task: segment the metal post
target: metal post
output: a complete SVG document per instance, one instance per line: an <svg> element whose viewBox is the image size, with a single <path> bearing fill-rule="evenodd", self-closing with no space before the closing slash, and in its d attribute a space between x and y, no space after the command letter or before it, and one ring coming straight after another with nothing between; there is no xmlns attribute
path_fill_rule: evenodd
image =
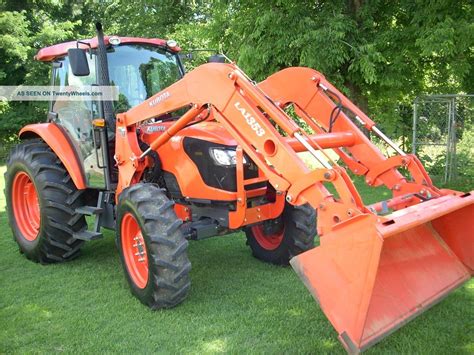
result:
<svg viewBox="0 0 474 355"><path fill-rule="evenodd" d="M448 122L447 126L448 128L446 146L446 156L444 174L443 183L447 183L448 179L449 162L450 156L450 146L452 130L452 113L451 115L452 107L452 100L448 100Z"/></svg>
<svg viewBox="0 0 474 355"><path fill-rule="evenodd" d="M416 143L417 133L416 129L417 125L417 106L419 97L416 97L413 103L413 124L412 131L413 129L412 144L412 153L415 154L416 154Z"/></svg>
<svg viewBox="0 0 474 355"><path fill-rule="evenodd" d="M450 132L448 135L449 142L448 143L448 154L449 160L447 157L446 167L447 171L446 176L446 182L452 181L453 177L456 154L456 98L452 97L450 100L450 122L449 120L450 126Z"/></svg>

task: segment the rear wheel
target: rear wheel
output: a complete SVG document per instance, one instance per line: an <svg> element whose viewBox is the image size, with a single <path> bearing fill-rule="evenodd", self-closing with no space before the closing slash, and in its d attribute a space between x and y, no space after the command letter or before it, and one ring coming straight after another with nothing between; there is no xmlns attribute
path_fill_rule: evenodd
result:
<svg viewBox="0 0 474 355"><path fill-rule="evenodd" d="M86 221L83 215L75 213L75 208L82 205L82 190L77 190L69 175L60 161L47 144L40 140L31 140L17 145L10 153L7 164L7 170L5 174L5 192L10 226L13 232L13 236L18 245L20 250L27 258L36 262L47 263L66 261L72 259L77 256L84 241L73 238L73 233L87 228Z"/></svg>
<svg viewBox="0 0 474 355"><path fill-rule="evenodd" d="M277 219L266 221L261 224L245 228L247 243L250 247L254 256L263 261L279 265L288 265L291 258L314 247L314 241L316 234L316 213L314 209L307 204L302 206L294 206L287 204L281 216Z"/></svg>
<svg viewBox="0 0 474 355"><path fill-rule="evenodd" d="M176 215L173 208L174 204L157 185L146 183L139 183L125 190L120 194L117 212L117 226L119 226L116 240L126 277L132 292L141 302L153 309L174 307L185 299L190 287L189 273L191 265L187 256L187 249L188 243L180 229L182 222Z"/></svg>

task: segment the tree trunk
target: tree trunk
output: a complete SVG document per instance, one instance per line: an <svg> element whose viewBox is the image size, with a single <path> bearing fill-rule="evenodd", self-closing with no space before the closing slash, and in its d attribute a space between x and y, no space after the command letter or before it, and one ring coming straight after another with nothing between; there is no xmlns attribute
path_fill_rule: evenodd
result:
<svg viewBox="0 0 474 355"><path fill-rule="evenodd" d="M368 114L368 101L367 99L362 92L360 87L356 84L348 80L344 82L345 87L349 89L350 94L350 98L364 113Z"/></svg>
<svg viewBox="0 0 474 355"><path fill-rule="evenodd" d="M349 98L354 102L354 104L358 106L362 111L368 115L368 100L363 94L359 86L352 82L348 81L347 80L344 84L349 90L350 94ZM369 138L370 138L370 131L363 127L361 127L362 132Z"/></svg>

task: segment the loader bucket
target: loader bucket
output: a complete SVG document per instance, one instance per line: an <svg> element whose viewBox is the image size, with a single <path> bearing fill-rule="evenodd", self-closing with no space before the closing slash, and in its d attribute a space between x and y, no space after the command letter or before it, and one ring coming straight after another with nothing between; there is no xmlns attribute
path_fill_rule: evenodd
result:
<svg viewBox="0 0 474 355"><path fill-rule="evenodd" d="M339 338L348 352L357 353L373 345L440 300L471 277L474 267L474 193L460 196L450 195L424 202L392 213L385 222L380 222L376 215L364 214L337 225L332 232L322 236L320 246L293 258L290 263L305 284L339 334Z"/></svg>

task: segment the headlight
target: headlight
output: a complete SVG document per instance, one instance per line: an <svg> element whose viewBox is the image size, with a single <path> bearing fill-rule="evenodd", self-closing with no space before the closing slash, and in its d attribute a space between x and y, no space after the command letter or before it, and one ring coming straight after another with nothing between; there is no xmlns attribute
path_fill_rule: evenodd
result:
<svg viewBox="0 0 474 355"><path fill-rule="evenodd" d="M235 150L216 148L210 148L210 154L216 164L222 166L235 166L236 164L236 152ZM243 158L243 163L246 164L247 162L244 156Z"/></svg>

